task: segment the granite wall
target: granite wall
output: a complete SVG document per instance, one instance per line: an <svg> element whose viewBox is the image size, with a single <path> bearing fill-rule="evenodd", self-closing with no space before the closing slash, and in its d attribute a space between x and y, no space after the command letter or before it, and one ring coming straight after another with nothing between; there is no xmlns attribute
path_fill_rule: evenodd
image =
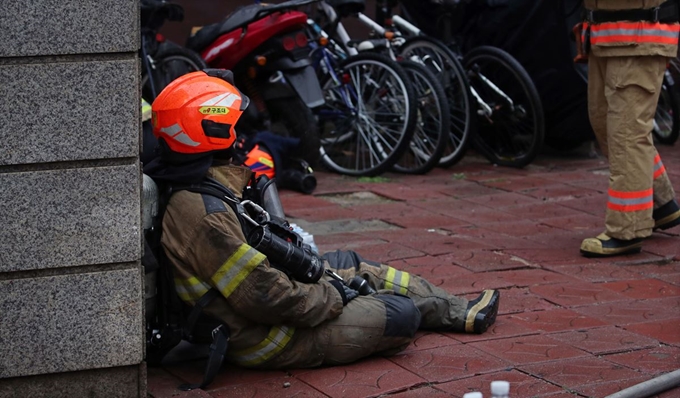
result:
<svg viewBox="0 0 680 398"><path fill-rule="evenodd" d="M140 125L138 0L1 0L0 5L0 183L0 397L146 396L145 383L140 222Z"/></svg>

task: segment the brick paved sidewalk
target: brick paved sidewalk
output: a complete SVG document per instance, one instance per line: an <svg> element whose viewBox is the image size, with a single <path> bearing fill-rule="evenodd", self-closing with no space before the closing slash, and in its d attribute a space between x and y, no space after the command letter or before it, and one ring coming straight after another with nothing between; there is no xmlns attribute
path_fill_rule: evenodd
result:
<svg viewBox="0 0 680 398"><path fill-rule="evenodd" d="M207 391L180 392L175 387L186 381L197 382L202 376L204 360L186 361L148 370L149 393L155 397L399 397L460 397L468 391L482 391L487 398L491 380L509 380L512 398L537 397L602 397L680 367L680 226L645 240L642 254L606 259L587 259L579 255L580 240L602 232L608 179L606 162L603 158L543 156L527 168L518 170L491 166L482 159L469 154L460 165L419 176L388 174L376 179L359 179L318 172L319 185L313 196L282 191L284 207L291 220L313 234L321 251L352 248L366 257L421 275L452 293L472 298L485 288L502 288L500 315L492 330L482 335L421 332L407 350L391 358L370 358L351 365L310 370L249 371L227 366ZM658 148L676 189L680 190L680 147ZM680 397L680 387L657 396L665 398Z"/></svg>

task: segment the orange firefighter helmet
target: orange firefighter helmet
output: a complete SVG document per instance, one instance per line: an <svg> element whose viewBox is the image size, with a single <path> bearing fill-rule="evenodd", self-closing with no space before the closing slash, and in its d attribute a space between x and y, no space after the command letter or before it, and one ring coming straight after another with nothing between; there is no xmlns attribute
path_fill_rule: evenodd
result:
<svg viewBox="0 0 680 398"><path fill-rule="evenodd" d="M234 87L231 72L222 70L207 70L188 73L176 79L163 89L152 105L152 119L154 136L165 141L172 152L187 154L194 154L229 149L236 140L234 126L249 103L249 99Z"/></svg>

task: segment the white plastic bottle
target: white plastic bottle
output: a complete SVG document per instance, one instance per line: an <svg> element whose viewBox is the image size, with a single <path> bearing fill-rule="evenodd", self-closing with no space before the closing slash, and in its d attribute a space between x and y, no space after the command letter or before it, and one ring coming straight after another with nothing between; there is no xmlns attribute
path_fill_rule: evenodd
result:
<svg viewBox="0 0 680 398"><path fill-rule="evenodd" d="M491 394L492 398L509 398L509 391L510 387L509 382L505 381L492 381L490 386L491 390Z"/></svg>
<svg viewBox="0 0 680 398"><path fill-rule="evenodd" d="M481 392L468 392L470 393L465 393L463 396L463 398L483 398L483 396Z"/></svg>
<svg viewBox="0 0 680 398"><path fill-rule="evenodd" d="M291 229L300 236L305 244L309 245L314 253L318 255L319 253L318 248L314 241L313 235L305 231L298 225L290 222Z"/></svg>

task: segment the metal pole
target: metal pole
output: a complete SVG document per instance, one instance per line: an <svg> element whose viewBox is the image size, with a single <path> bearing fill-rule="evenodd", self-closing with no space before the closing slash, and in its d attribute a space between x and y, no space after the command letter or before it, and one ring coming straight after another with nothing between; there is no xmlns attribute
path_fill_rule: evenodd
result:
<svg viewBox="0 0 680 398"><path fill-rule="evenodd" d="M648 397L680 385L680 369L675 371L668 373L630 387L608 396L604 398L643 398Z"/></svg>

